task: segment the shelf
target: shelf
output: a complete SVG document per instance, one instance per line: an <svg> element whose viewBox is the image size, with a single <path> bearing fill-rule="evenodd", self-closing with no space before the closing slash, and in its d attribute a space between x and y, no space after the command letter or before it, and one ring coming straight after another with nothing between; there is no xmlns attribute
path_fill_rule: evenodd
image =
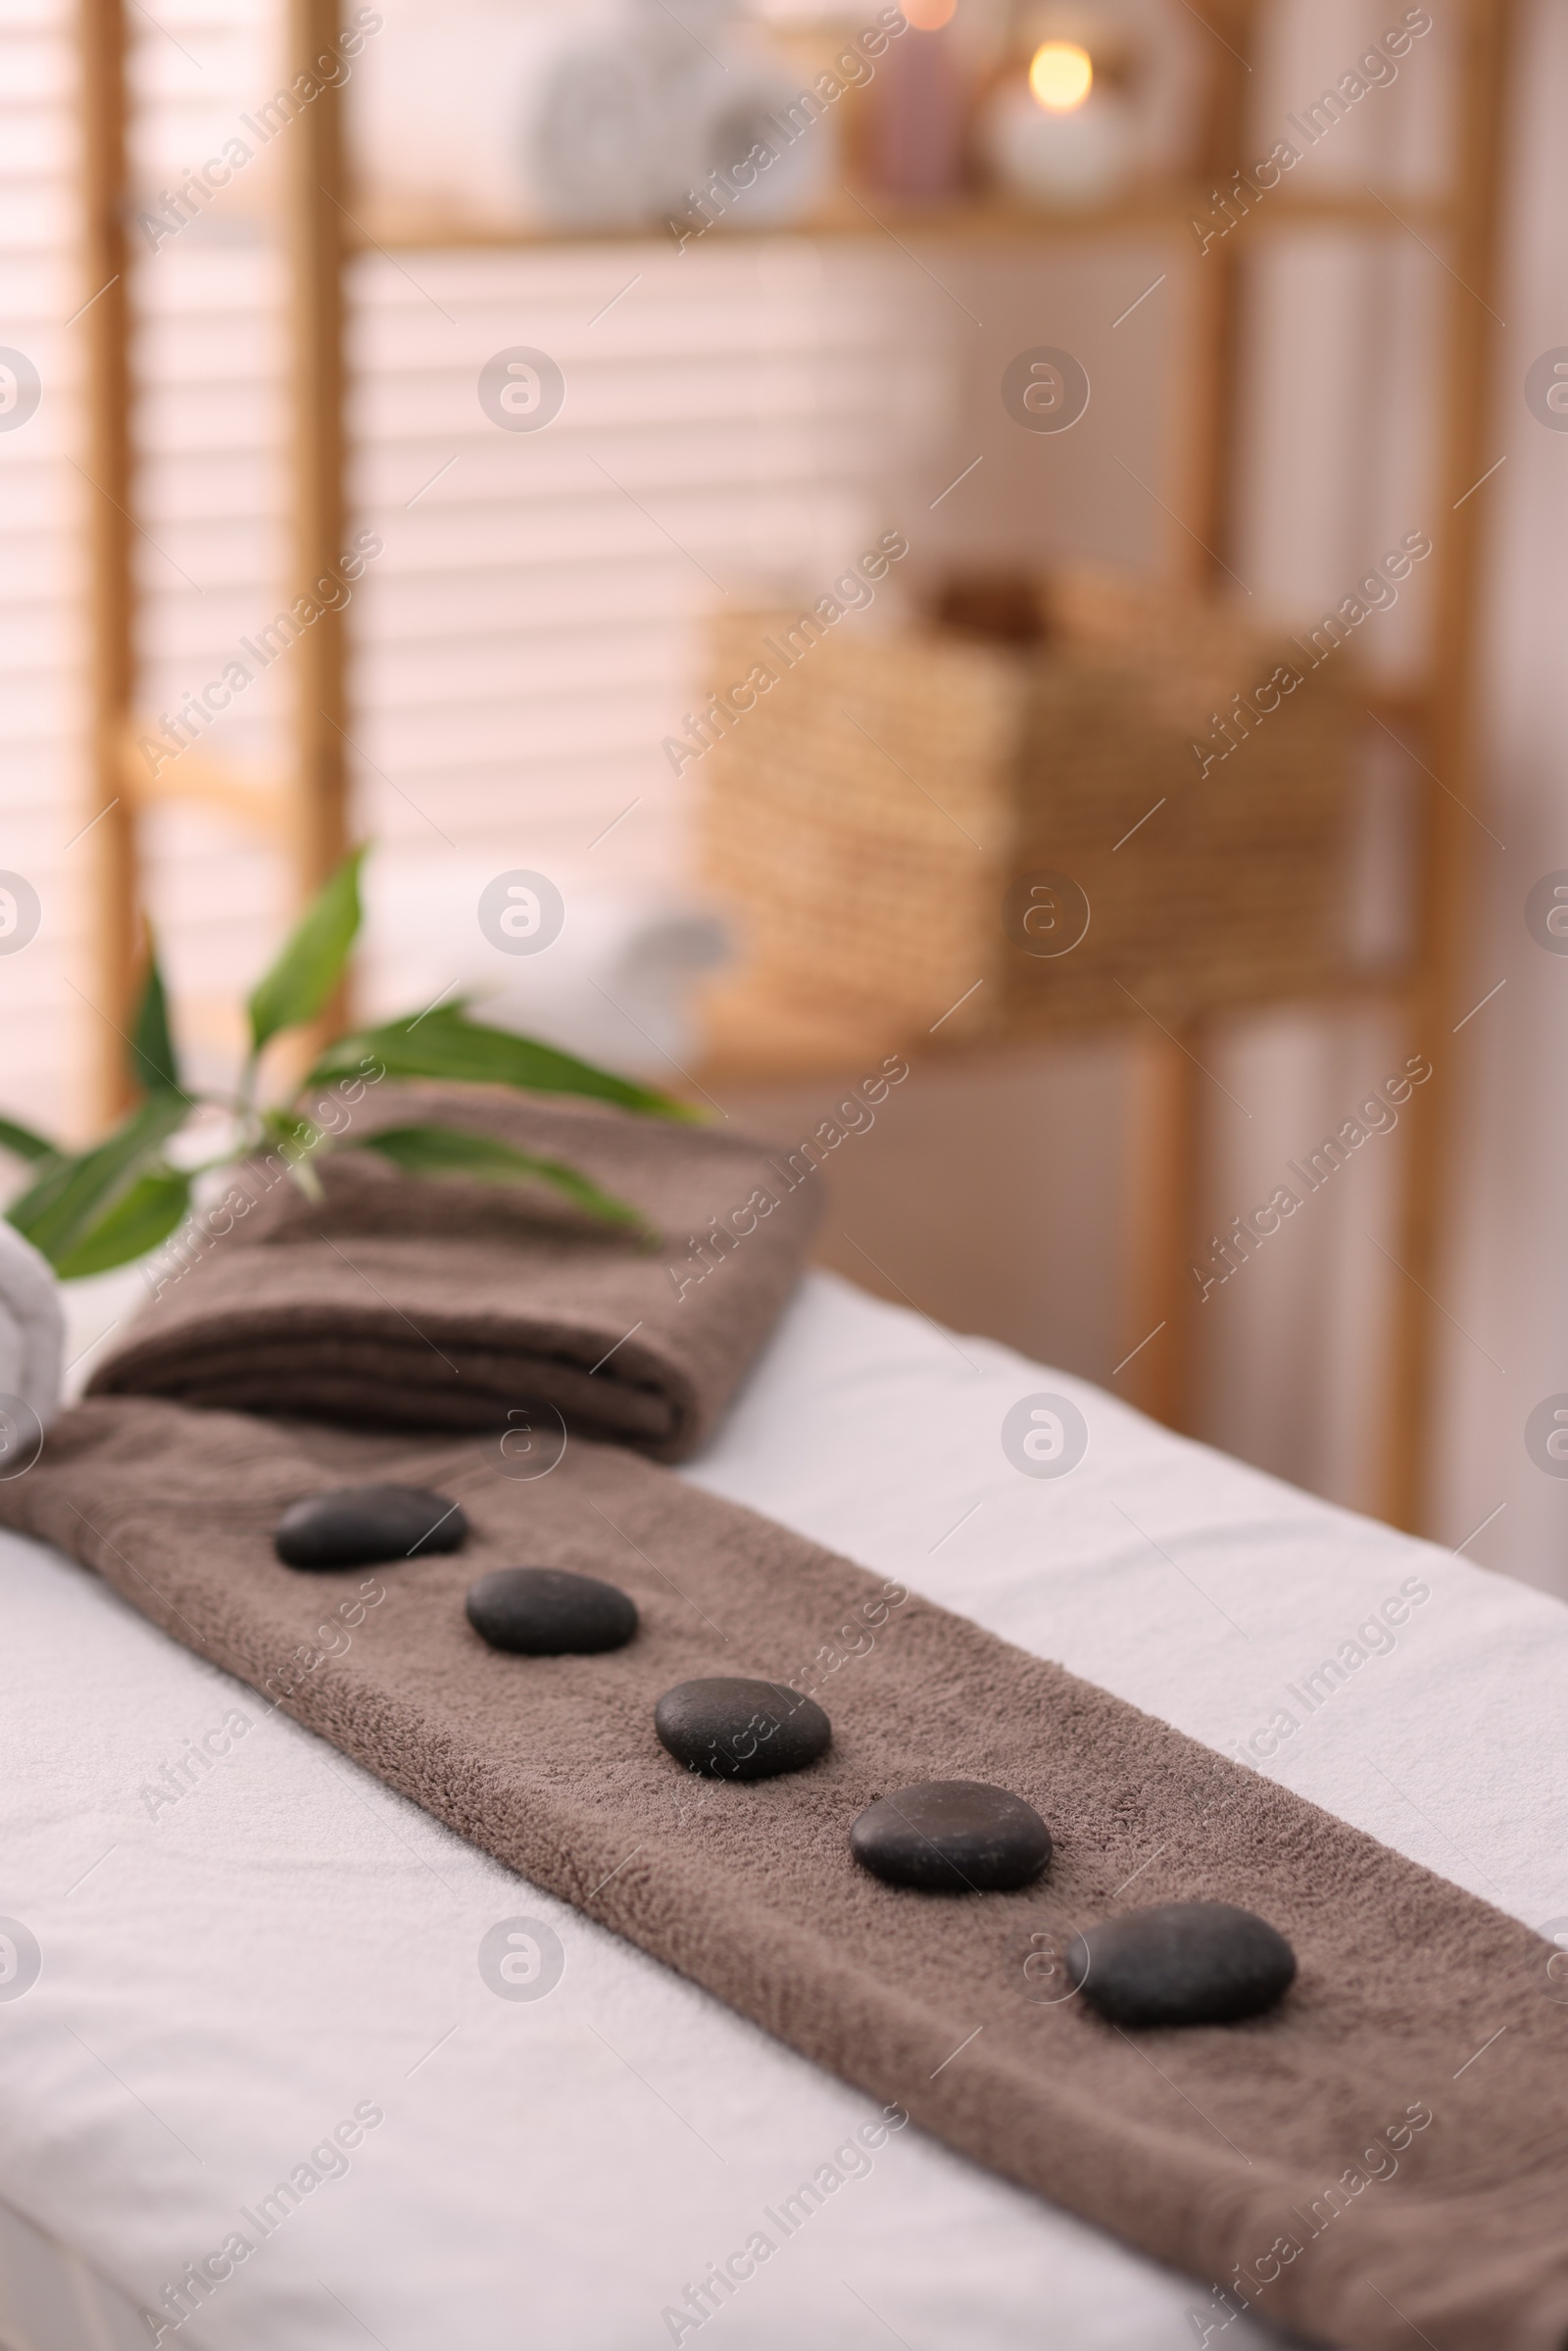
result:
<svg viewBox="0 0 1568 2351"><path fill-rule="evenodd" d="M288 784L275 775L240 768L203 743L192 743L152 776L141 747L144 740L168 742L159 723L145 717L127 724L120 735L118 775L122 796L137 811L173 804L199 805L218 811L275 841L286 841L296 814Z"/></svg>
<svg viewBox="0 0 1568 2351"><path fill-rule="evenodd" d="M1397 731L1416 726L1434 788L1420 794L1418 957L1412 969L1298 973L1274 991L1159 994L1121 1033L1136 1037L1123 1245L1138 1343L1124 1363L1136 1402L1174 1425L1186 1424L1197 1360L1193 1296L1183 1254L1202 1220L1207 1074L1179 1030L1287 1003L1385 1002L1410 1039L1453 1036L1460 1009L1478 719L1470 651L1478 624L1483 504L1468 493L1492 456L1485 391L1495 356L1480 324L1499 282L1507 66L1517 0L1460 0L1454 11L1452 192L1336 184L1322 175L1345 142L1262 192L1228 225L1217 187L1186 176L1088 210L1047 211L990 192L925 207L845 185L813 219L790 224L715 224L683 247L845 241L954 271L981 249L1038 263L1049 251L1158 249L1192 323L1178 339L1171 517L1202 555L1234 536L1234 452L1246 436L1244 354L1258 288L1236 259L1280 235L1420 243L1449 275L1442 492L1447 503L1430 692L1400 681L1368 690L1368 705ZM132 723L137 669L135 509L131 122L123 0L78 0L84 368L93 561L91 721L99 810L88 829L97 869L92 1001L102 1009L98 1092L106 1117L126 1105L122 1034L132 1023L141 984L139 822L153 807L184 802L221 812L281 849L305 897L332 871L347 846L345 629L311 632L297 675L292 749L274 773L241 771L201 741L150 777ZM341 96L310 106L279 144L282 195L246 182L244 233L265 210L284 229L291 302L292 579L308 583L337 557L347 447L344 402L345 253L585 253L679 248L667 225L571 231L346 184ZM1389 1372L1387 1510L1413 1525L1435 1381L1437 1253L1446 1202L1444 1071L1410 1103ZM890 1048L852 1020L823 1020L730 980L710 1001L697 1090L860 1078ZM1201 152L1218 163L1257 151L1246 134L1250 49L1276 12L1262 0L1181 0L1215 38ZM1053 1026L982 1017L962 1000L908 1047L931 1069L1038 1049L1090 1025L1054 1006ZM288 58L302 72L341 35L341 0L288 0Z"/></svg>
<svg viewBox="0 0 1568 2351"><path fill-rule="evenodd" d="M700 1094L712 1087L744 1090L845 1083L858 1071L871 1070L893 1050L925 1066L968 1066L1053 1048L1072 1040L1134 1036L1149 1029L1153 1016L1140 1006L1105 1015L974 1021L954 1033L876 1030L862 1021L778 1004L775 991L754 990L734 979L712 982L701 1010L702 1046L692 1083ZM1206 1000L1200 990L1184 1004L1158 998L1160 1012L1179 1025L1238 1021L1303 1006L1355 1008L1377 1004L1402 1005L1415 982L1411 965L1403 963L1339 968Z"/></svg>
<svg viewBox="0 0 1568 2351"><path fill-rule="evenodd" d="M799 222L751 228L720 223L684 246L783 238L910 237L959 243L1072 243L1088 239L1192 235L1192 221L1214 218L1213 190L1198 185L1146 191L1111 206L1052 212L990 193L921 207L872 191L860 195L844 189L832 205ZM385 193L359 198L348 216L345 240L351 250L541 250L664 242L677 249L668 227L572 229L431 209ZM1242 238L1289 230L1333 229L1393 235L1443 230L1453 223L1450 206L1424 193L1397 190L1385 198L1370 190L1264 196L1236 226Z"/></svg>

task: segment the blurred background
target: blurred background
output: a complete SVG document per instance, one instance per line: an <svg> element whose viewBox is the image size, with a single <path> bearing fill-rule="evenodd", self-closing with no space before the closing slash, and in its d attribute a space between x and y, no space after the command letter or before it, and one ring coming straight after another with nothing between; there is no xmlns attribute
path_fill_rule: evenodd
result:
<svg viewBox="0 0 1568 2351"><path fill-rule="evenodd" d="M1561 623L1568 465L1560 95L1568 84L1568 11L1381 0L849 1L625 0L564 11L524 0L377 0L373 6L14 1L0 21L7 223L0 246L1 865L34 892L0 942L5 1108L82 1138L101 1123L132 906L156 925L191 1066L216 1075L236 1055L241 996L336 842L373 840L358 1004L380 1014L471 989L501 1017L800 1140L892 1054L910 1074L828 1147L822 1260L882 1294L1102 1382L1208 1442L1349 1504L1405 1518L1482 1562L1568 1593L1563 1462L1538 1433L1568 1374L1557 866L1568 867ZM477 911L487 885L542 875L563 915L541 949ZM292 601L337 550L337 583L303 621Z"/></svg>

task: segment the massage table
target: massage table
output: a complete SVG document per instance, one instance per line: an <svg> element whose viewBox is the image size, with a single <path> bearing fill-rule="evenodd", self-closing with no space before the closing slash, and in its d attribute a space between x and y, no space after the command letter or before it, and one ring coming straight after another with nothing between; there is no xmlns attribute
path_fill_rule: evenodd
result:
<svg viewBox="0 0 1568 2351"><path fill-rule="evenodd" d="M89 1573L34 1542L0 1534L5 1628L0 1785L0 2339L10 2351L123 2351L160 2342L221 2351L630 2351L698 2338L736 2350L1166 2351L1207 2342L1240 2351L1281 2339L1180 2278L922 2136L596 1924L496 1865L228 1677L170 1641ZM1315 1801L1533 1927L1568 1935L1568 1613L1558 1602L1174 1437L1099 1390L813 1273L805 1280L713 1443L679 1474L781 1521L1109 1690ZM1089 1425L1088 1454L1064 1477L1021 1475L1001 1443L1008 1409L1045 1392L1070 1398ZM785 2223L765 2263L743 2253L765 2211ZM1543 1943L1541 1996L1568 1997ZM236 2229L254 2244L243 2262L220 2253Z"/></svg>

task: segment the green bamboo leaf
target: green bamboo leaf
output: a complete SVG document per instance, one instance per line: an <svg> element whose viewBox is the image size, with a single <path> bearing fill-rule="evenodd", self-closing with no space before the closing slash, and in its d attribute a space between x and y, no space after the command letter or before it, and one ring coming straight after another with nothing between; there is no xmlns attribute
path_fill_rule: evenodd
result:
<svg viewBox="0 0 1568 2351"><path fill-rule="evenodd" d="M360 924L359 872L366 852L364 847L353 854L322 888L249 999L253 1050L258 1053L279 1031L308 1022L320 1010L344 972Z"/></svg>
<svg viewBox="0 0 1568 2351"><path fill-rule="evenodd" d="M150 942L145 980L130 1038L130 1073L137 1086L150 1095L162 1092L183 1092L169 1018L167 996L154 945Z"/></svg>
<svg viewBox="0 0 1568 2351"><path fill-rule="evenodd" d="M59 1146L19 1122L0 1116L0 1148L19 1158L30 1162L41 1162L65 1157Z"/></svg>
<svg viewBox="0 0 1568 2351"><path fill-rule="evenodd" d="M56 1267L101 1213L144 1172L188 1114L184 1099L163 1091L148 1098L103 1143L89 1151L47 1165L36 1183L7 1209L7 1217Z"/></svg>
<svg viewBox="0 0 1568 2351"><path fill-rule="evenodd" d="M77 1163L74 1155L62 1153L35 1164L37 1170L31 1184L7 1208L5 1217L26 1235L35 1223L60 1196Z"/></svg>
<svg viewBox="0 0 1568 2351"><path fill-rule="evenodd" d="M384 1129L348 1143L344 1148L373 1150L407 1173L423 1178L454 1176L506 1184L535 1179L556 1188L579 1207L605 1221L640 1231L644 1221L636 1209L606 1192L565 1162L518 1151L496 1139L466 1130L432 1124Z"/></svg>
<svg viewBox="0 0 1568 2351"><path fill-rule="evenodd" d="M55 1269L62 1280L76 1279L106 1271L138 1258L157 1246L181 1222L190 1204L190 1177L162 1169L142 1177L64 1253L55 1258Z"/></svg>
<svg viewBox="0 0 1568 2351"><path fill-rule="evenodd" d="M312 1163L312 1157L325 1139L324 1132L309 1118L289 1109L271 1108L262 1113L263 1145L283 1160L290 1180L312 1202L319 1202L323 1197L320 1183Z"/></svg>
<svg viewBox="0 0 1568 2351"><path fill-rule="evenodd" d="M368 1056L379 1062L388 1076L497 1084L523 1091L597 1098L636 1111L686 1121L700 1121L705 1114L665 1094L618 1076L535 1040L471 1020L461 1004L405 1018L341 1039L329 1046L306 1082L306 1091L358 1071Z"/></svg>

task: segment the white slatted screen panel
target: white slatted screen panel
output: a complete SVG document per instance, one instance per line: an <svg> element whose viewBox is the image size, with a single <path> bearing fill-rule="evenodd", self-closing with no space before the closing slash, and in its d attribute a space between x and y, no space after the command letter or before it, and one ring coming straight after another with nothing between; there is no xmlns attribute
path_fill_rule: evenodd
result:
<svg viewBox="0 0 1568 2351"><path fill-rule="evenodd" d="M0 1105L41 1122L75 1109L62 1079L80 1059L81 1008L68 982L78 972L85 848L67 845L92 812L83 806L80 638L82 479L71 462L79 452L76 382L77 342L66 323L83 298L76 273L74 64L61 0L8 0L0 20L0 348L21 354L37 371L41 391L35 411L23 421L25 400L0 407L0 870L23 875L36 893L42 915L37 934L22 952L0 953Z"/></svg>
<svg viewBox="0 0 1568 2351"><path fill-rule="evenodd" d="M144 229L164 194L239 133L239 119L277 86L275 11L264 0L205 0L195 7L127 12L131 104L130 169L142 220L133 232L136 405L140 703L153 720L202 690L283 602L287 505L282 270L267 208L276 191L271 155L265 153L174 235ZM194 1068L215 1079L239 1048L236 997L267 955L288 907L288 874L255 830L191 807L169 806L144 818L145 897L175 994L180 1040ZM247 769L275 770L286 753L286 665L260 676L209 739Z"/></svg>
<svg viewBox="0 0 1568 2351"><path fill-rule="evenodd" d="M924 288L869 252L714 240L684 255L647 243L519 253L369 255L352 269L353 522L384 540L353 606L357 820L390 864L479 848L507 862L575 861L624 808L632 811L595 854L608 869L676 871L682 861L681 793L659 747L691 699L705 612L731 598L817 592L894 515L942 408L942 368ZM24 873L44 905L38 939L0 964L5 1106L45 1121L80 1124L90 845L73 839L96 812L83 759L83 605L77 305L74 25L65 0L12 0L0 28L0 345L33 361L44 385L36 415L0 438L1 869ZM286 473L282 271L269 217L278 159L267 148L196 220L153 248L133 229L141 702L155 720L208 682L284 603ZM146 889L194 1059L214 1070L237 1044L233 1004L287 911L287 875L247 827L191 808L166 808L145 821ZM275 12L253 0L131 13L132 165L142 210L232 136L277 84ZM522 341L551 351L567 374L567 405L547 434L503 434L478 408L476 374L494 350ZM213 742L259 774L286 756L287 661L261 675L213 731Z"/></svg>
<svg viewBox="0 0 1568 2351"><path fill-rule="evenodd" d="M356 272L356 511L385 544L357 596L362 820L394 861L483 850L503 865L580 866L591 852L606 872L679 871L685 796L660 747L692 700L704 614L729 601L818 593L894 516L937 392L934 363L919 364L921 314L867 258L769 242L689 253L637 244L525 255L370 257ZM518 345L548 352L565 375L565 404L547 431L510 434L489 421L477 400L478 369L495 352Z"/></svg>
<svg viewBox="0 0 1568 2351"><path fill-rule="evenodd" d="M352 601L355 816L386 874L476 849L506 864L579 864L599 837L596 867L672 873L682 865L682 793L660 747L692 698L705 613L727 600L818 592L894 515L944 408L944 367L924 284L873 253L717 239L684 254L652 242L514 252L368 254L350 269L351 524L383 542ZM136 242L142 700L155 719L203 687L284 605L286 465L282 272L270 215L284 131L177 235ZM286 911L287 875L241 823L175 806L146 822L147 889L194 1066L215 1072L238 1049L237 1001ZM274 13L248 0L131 18L136 176L149 204L235 135L279 82ZM477 373L496 350L521 344L549 351L567 380L563 414L538 435L502 432L479 408ZM287 658L260 675L210 732L213 744L258 774L286 757Z"/></svg>

